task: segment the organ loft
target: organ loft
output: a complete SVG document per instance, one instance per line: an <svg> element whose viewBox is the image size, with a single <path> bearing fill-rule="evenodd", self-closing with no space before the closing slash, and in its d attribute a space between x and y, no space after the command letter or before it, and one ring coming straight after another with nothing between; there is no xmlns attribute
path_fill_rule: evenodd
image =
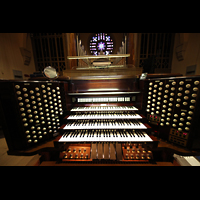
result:
<svg viewBox="0 0 200 200"><path fill-rule="evenodd" d="M19 80L15 79L0 79L0 104L3 132L8 148L8 155L29 155L39 154L40 158L36 165L73 166L181 166L199 166L200 146L200 131L198 127L200 119L200 76L194 72L184 74L171 72L171 66L173 62L180 62L184 55L174 42L177 35L169 34L135 34L127 33L118 35L106 33L62 35L63 46L57 44L56 34L43 34L31 34L32 45L34 50L34 57L37 72L32 73L28 78ZM58 57L64 46L63 57ZM68 44L70 37L72 42ZM173 55L178 55L174 59Z"/></svg>

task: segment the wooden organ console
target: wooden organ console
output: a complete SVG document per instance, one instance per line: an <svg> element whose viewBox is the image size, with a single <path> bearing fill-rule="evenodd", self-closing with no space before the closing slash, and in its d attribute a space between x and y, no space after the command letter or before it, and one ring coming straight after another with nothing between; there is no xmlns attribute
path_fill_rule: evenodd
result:
<svg viewBox="0 0 200 200"><path fill-rule="evenodd" d="M50 140L54 139L54 147L59 153L59 162L70 163L78 162L85 163L109 163L113 164L120 163L144 163L153 162L154 158L153 151L158 145L157 137L161 138L177 145L186 147L190 149L200 149L200 132L198 129L198 124L200 117L200 97L199 92L200 76L149 78L141 80L135 76L121 75L114 76L101 76L75 77L70 79L49 81L33 81L35 80L24 81L0 80L0 110L2 114L2 127L9 150L24 150L29 149Z"/></svg>
<svg viewBox="0 0 200 200"><path fill-rule="evenodd" d="M59 147L63 150L60 155L60 159L64 162L92 161L101 160L101 162L113 162L117 163L124 162L150 162L153 158L151 148L157 146L157 139L153 136L149 136L151 128L145 121L145 117L143 115L139 114L142 103L142 94L139 88L139 79L134 77L121 76L121 78L111 77L112 76L104 78L89 77L84 80L71 80L69 84L68 99L71 99L71 108L67 116L65 118L65 123L61 126L59 130L61 134L55 142L55 146ZM81 142L84 146L80 145Z"/></svg>

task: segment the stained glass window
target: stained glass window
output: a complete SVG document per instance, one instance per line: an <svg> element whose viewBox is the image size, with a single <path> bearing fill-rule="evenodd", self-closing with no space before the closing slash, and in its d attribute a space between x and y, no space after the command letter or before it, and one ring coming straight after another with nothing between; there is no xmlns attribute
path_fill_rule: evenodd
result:
<svg viewBox="0 0 200 200"><path fill-rule="evenodd" d="M106 34L108 33L98 33L94 35L90 41L90 50L91 54L96 55L100 55L101 50L103 53L103 54L107 55L112 54L113 48L113 41L109 35Z"/></svg>

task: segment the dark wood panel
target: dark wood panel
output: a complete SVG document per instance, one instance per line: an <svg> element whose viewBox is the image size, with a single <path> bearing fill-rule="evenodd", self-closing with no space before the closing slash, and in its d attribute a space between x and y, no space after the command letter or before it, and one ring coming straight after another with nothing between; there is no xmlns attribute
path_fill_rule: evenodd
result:
<svg viewBox="0 0 200 200"><path fill-rule="evenodd" d="M42 162L40 166L176 166L174 165L170 162L158 162L154 164L150 163L142 163L124 164L125 163L121 164L110 164L102 163L102 164L100 163L96 164L98 163L93 164L92 162L92 164L84 163L58 163L54 161L46 161Z"/></svg>
<svg viewBox="0 0 200 200"><path fill-rule="evenodd" d="M90 90L91 91L91 92L94 91L96 90L95 89L100 89L102 92L105 89L113 88L118 90L110 90L113 91L138 91L138 87L139 83L138 79L134 78L136 79L121 79L99 80L75 80L71 81L71 86L70 91L73 92L81 92ZM92 90L90 89L94 89L94 90Z"/></svg>
<svg viewBox="0 0 200 200"><path fill-rule="evenodd" d="M130 57L127 58L129 64L131 64L135 65L135 55L134 51L135 53L134 44L134 33L128 33L127 38L127 54L130 54Z"/></svg>

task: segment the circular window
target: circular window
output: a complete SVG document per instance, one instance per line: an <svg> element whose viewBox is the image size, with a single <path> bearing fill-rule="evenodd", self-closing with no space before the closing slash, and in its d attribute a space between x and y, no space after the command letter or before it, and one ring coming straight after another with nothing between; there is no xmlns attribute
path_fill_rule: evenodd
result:
<svg viewBox="0 0 200 200"><path fill-rule="evenodd" d="M96 55L100 55L101 50L104 53L102 54L108 55L112 53L113 49L113 41L109 35L106 34L108 33L98 33L94 35L90 41L90 50L91 54Z"/></svg>

